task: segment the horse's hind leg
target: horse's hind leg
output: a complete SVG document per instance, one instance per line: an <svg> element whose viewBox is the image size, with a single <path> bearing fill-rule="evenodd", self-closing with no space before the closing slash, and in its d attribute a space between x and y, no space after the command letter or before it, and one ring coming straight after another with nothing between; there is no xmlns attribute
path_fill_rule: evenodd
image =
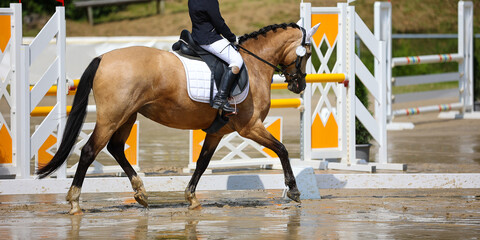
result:
<svg viewBox="0 0 480 240"><path fill-rule="evenodd" d="M112 136L107 146L108 151L110 152L122 168L128 177L132 185L132 187L135 192L134 198L135 198L137 202L145 207L148 207L147 196L143 183L141 179L126 158L124 150L125 146L125 143L128 138L133 125L134 125L136 118L136 113L129 118L127 122L122 125Z"/></svg>
<svg viewBox="0 0 480 240"><path fill-rule="evenodd" d="M267 131L262 122L258 121L253 128L243 131L239 132L241 136L251 139L259 144L268 148L275 152L279 157L284 173L285 184L289 189L286 195L291 199L297 202L300 202L300 193L297 187L296 182L290 163L288 152L284 145L274 137Z"/></svg>
<svg viewBox="0 0 480 240"><path fill-rule="evenodd" d="M73 181L71 186L67 194L66 200L70 202L71 206L70 214L81 214L82 211L79 205L79 199L82 187L85 177L88 168L94 160L97 155L105 146L113 132L107 127L102 127L97 124L91 136L87 142L82 149L80 158Z"/></svg>
<svg viewBox="0 0 480 240"><path fill-rule="evenodd" d="M189 209L195 209L201 206L195 195L195 191L200 178L205 171L215 151L215 150L223 136L219 136L215 135L207 134L199 157L196 164L196 168L188 185L185 191L185 199L190 203Z"/></svg>

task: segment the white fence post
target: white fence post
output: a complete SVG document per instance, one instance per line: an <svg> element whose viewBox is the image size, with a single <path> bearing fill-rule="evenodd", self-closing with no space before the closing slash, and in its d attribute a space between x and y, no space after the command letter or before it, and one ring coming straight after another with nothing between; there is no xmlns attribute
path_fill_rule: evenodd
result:
<svg viewBox="0 0 480 240"><path fill-rule="evenodd" d="M381 142L379 152L379 163L385 164L388 163L387 146L387 130L386 124L391 121L392 114L391 95L392 91L391 74L392 74L391 65L392 44L391 39L391 2L375 2L374 7L374 23L375 21L374 31L376 39L380 42L381 53L379 61L375 65L375 75L376 79L379 79L381 103L376 105L375 113L377 119L380 123Z"/></svg>
<svg viewBox="0 0 480 240"><path fill-rule="evenodd" d="M312 157L311 139L312 111L312 103L311 99L312 95L312 85L314 84L307 83L302 95L304 106L304 110L300 113L301 117L300 126L301 135L300 142L300 158L302 161L306 160L310 160ZM311 3L301 3L300 10L301 11L300 16L302 20L303 27L306 29L311 29ZM306 73L309 74L313 73L311 58L310 58L306 66Z"/></svg>
<svg viewBox="0 0 480 240"><path fill-rule="evenodd" d="M393 117L392 110L392 70L391 64L392 54L392 28L391 30L392 22L392 11L390 2L375 2L374 7L374 33L377 40L385 42L386 47L385 72L385 76L386 93L386 118L388 123L392 122Z"/></svg>
<svg viewBox="0 0 480 240"><path fill-rule="evenodd" d="M464 57L463 61L459 63L459 72L461 73L461 77L459 82L460 94L460 100L463 104L462 113L469 112L473 111L473 5L471 1L459 1L458 6L458 54Z"/></svg>
<svg viewBox="0 0 480 240"><path fill-rule="evenodd" d="M345 39L346 43L346 58L344 58L346 64L346 68L345 68L348 80L349 80L349 86L347 90L347 111L346 120L348 135L347 144L348 158L347 165L356 164L356 133L355 129L356 111L355 78L356 80L355 67L355 58L356 54L355 49L355 6L348 6L348 4L343 3L339 5L341 5L342 9L342 16L346 19L345 23L346 23Z"/></svg>
<svg viewBox="0 0 480 240"><path fill-rule="evenodd" d="M17 178L21 178L23 179L30 178L30 168L31 152L30 148L31 144L30 133L30 89L28 78L29 80L30 56L30 49L28 45L21 45L21 52L20 56L21 60L20 68L17 68L17 71L21 71L20 77L15 84L15 117L15 127L13 133L16 151L17 167Z"/></svg>
<svg viewBox="0 0 480 240"><path fill-rule="evenodd" d="M59 57L58 66L57 95L57 101L59 104L58 112L57 143L57 150L60 145L62 138L66 122L67 115L66 108L66 97L67 89L65 64L66 62L66 34L65 11L65 7L56 7L56 16L58 19L58 32L56 36L57 54L58 59ZM57 171L57 177L62 179L66 178L67 167L66 161Z"/></svg>

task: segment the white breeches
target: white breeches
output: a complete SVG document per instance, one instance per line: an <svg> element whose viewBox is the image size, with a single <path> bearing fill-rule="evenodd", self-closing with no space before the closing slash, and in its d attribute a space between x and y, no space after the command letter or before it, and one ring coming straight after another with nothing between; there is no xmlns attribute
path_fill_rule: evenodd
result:
<svg viewBox="0 0 480 240"><path fill-rule="evenodd" d="M202 48L218 57L229 64L229 67L238 67L240 70L243 65L243 60L239 52L237 51L231 46L229 41L225 39L221 39L209 45L200 45Z"/></svg>

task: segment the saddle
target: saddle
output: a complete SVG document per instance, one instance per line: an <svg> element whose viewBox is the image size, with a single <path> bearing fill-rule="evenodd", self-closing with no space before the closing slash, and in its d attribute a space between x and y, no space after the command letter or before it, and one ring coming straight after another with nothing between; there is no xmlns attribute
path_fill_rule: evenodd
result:
<svg viewBox="0 0 480 240"><path fill-rule="evenodd" d="M228 64L214 55L200 47L193 39L190 32L187 30L183 30L180 36L180 40L173 44L172 50L185 57L198 60L203 61L207 64L211 71L211 76L212 84L210 90L210 100L212 104L213 96L213 84L215 83L218 90L223 74L228 69ZM246 68L244 64L240 71L240 76L231 89L230 96L236 96L243 92L248 85L248 73Z"/></svg>

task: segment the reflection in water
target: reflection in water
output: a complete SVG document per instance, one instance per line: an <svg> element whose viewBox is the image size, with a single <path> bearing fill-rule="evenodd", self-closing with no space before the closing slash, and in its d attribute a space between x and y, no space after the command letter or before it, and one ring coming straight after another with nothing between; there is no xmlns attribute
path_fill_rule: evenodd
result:
<svg viewBox="0 0 480 240"><path fill-rule="evenodd" d="M227 211L226 215L215 217L223 212L223 209L210 209L201 213L193 213L191 216L181 217L177 219L173 217L172 222L183 219L184 223L184 228L178 229L174 229L166 227L166 229L155 232L156 239L227 239L241 236L242 239L258 239L267 237L273 237L283 239L302 239L300 235L302 209L296 209L290 211L276 210L272 212L260 209L256 209L246 208L244 213L249 212L246 216L235 211Z"/></svg>
<svg viewBox="0 0 480 240"><path fill-rule="evenodd" d="M472 149L474 153L479 153L480 151L480 136L476 137L472 142ZM480 154L475 154L475 156L473 160L475 162L480 165Z"/></svg>
<svg viewBox="0 0 480 240"><path fill-rule="evenodd" d="M71 225L71 229L69 233L68 232L68 237L72 239L79 239L80 228L83 215L73 215L75 216L70 216Z"/></svg>
<svg viewBox="0 0 480 240"><path fill-rule="evenodd" d="M198 239L197 236L197 231L196 226L197 228L198 221L194 220L190 220L186 222L185 227L185 235L186 239L190 240L194 240Z"/></svg>

